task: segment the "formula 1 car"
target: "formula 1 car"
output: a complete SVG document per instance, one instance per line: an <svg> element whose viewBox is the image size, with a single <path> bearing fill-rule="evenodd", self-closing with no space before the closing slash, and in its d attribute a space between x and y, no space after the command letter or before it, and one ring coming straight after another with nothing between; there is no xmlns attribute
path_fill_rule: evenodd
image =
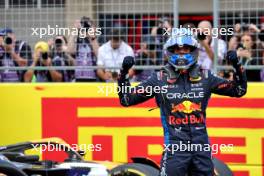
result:
<svg viewBox="0 0 264 176"><path fill-rule="evenodd" d="M48 138L35 141L19 143L0 147L0 176L109 176L159 176L159 165L150 159L142 157L137 157L131 158L132 162L124 164L125 163L118 163L106 161L86 161L83 159L84 153L81 149L71 148L71 146L61 139L57 138ZM35 153L38 147L42 147L45 146L50 145L54 146L61 151L66 154L66 159L62 162L57 161L53 160L42 160L40 155ZM222 162L216 159L212 159L215 165L215 171L216 175L221 176L232 176L232 173L228 167Z"/></svg>

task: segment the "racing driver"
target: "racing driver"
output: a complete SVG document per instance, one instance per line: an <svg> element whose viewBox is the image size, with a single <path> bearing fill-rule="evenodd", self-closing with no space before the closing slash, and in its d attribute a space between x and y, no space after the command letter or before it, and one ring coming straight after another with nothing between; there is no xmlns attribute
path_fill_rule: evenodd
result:
<svg viewBox="0 0 264 176"><path fill-rule="evenodd" d="M232 65L235 72L232 81L221 78L215 75L208 70L202 70L197 63L198 48L197 50L198 41L192 33L180 31L177 35L171 36L166 42L164 46L164 51L168 58L168 63L159 72L155 73L149 78L138 85L131 91L129 91L130 83L128 79L128 70L134 65L134 61L133 57L128 56L124 58L118 81L118 85L121 91L118 92L121 105L125 106L129 106L138 104L155 97L160 110L164 134L165 141L160 174L162 176L184 176L188 175L195 176L210 176L214 175L214 169L211 157L211 150L205 150L201 149L195 150L190 150L190 147L185 150L178 150L177 146L185 144L187 146L193 144L198 144L203 146L210 145L206 127L206 110L211 93L234 97L241 97L246 94L247 86L247 82L245 73L239 61L236 51L228 51L226 58ZM143 92L141 87L146 88L153 87L151 94ZM158 92L157 90L164 90L164 86L167 90Z"/></svg>

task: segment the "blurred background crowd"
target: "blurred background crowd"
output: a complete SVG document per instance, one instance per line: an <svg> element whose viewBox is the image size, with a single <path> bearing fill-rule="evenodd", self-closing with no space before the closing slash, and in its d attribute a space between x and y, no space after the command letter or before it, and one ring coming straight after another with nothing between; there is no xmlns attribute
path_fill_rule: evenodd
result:
<svg viewBox="0 0 264 176"><path fill-rule="evenodd" d="M93 15L89 16L80 16L71 22L68 28L73 27L78 29L83 28L87 29L86 36L58 34L54 36L47 36L43 39L39 38L33 42L27 38L20 39L16 34L20 29L14 29L8 25L6 21L8 17L5 17L5 23L0 30L0 82L111 82L116 81L124 56L135 56L136 66L142 66L144 67L133 69L129 74L132 81L141 81L146 79L153 72L159 68L154 66L163 66L167 61L163 51L163 45L169 36L164 34L166 30L171 30L175 25L175 18L174 14L165 14L145 15L136 16L135 15L122 17L119 13L116 18L113 13L110 18L106 15L98 20L93 20ZM249 17L245 16L239 17L238 20L233 15L231 22L227 14L224 21L219 18L220 23L218 27L232 28L234 32L233 35L226 35L213 39L212 34L206 36L206 40L200 42L199 47L199 54L197 62L202 68L216 71L219 76L232 80L233 71L228 67L228 63L224 60L227 50L237 50L238 55L246 69L248 80L257 82L264 81L264 17L260 12L252 18L252 14L248 14ZM207 16L200 16L200 18L184 20L178 19L179 24L186 28L213 29L213 19ZM101 28L103 33L99 36L87 32L91 28ZM215 70L216 65L224 68ZM136 26L136 21L140 21L140 26ZM29 2L25 1L27 9ZM17 8L22 8L20 3ZM61 4L67 4L64 0ZM85 2L79 2L79 4L85 4ZM34 27L39 27L35 23ZM31 31L30 27L26 30ZM110 21L111 25L107 25Z"/></svg>

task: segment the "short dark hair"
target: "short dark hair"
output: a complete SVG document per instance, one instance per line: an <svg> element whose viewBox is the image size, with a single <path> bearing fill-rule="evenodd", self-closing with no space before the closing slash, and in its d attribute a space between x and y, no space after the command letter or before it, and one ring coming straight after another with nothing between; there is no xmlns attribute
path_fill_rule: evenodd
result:
<svg viewBox="0 0 264 176"><path fill-rule="evenodd" d="M61 35L57 35L57 36L56 35L54 39L55 41L57 37L58 37L62 37L66 45L67 43L68 45L68 41L66 37L67 36Z"/></svg>
<svg viewBox="0 0 264 176"><path fill-rule="evenodd" d="M124 34L124 32L122 30L118 28L115 28L111 30L110 37L111 40L118 41L123 40Z"/></svg>

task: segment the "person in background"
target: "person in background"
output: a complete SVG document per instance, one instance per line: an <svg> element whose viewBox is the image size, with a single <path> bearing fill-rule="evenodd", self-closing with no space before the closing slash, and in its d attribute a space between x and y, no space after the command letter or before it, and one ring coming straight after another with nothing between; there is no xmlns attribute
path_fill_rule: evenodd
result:
<svg viewBox="0 0 264 176"><path fill-rule="evenodd" d="M236 36L232 36L229 41L228 44L228 50L236 50L238 47L239 42L239 38Z"/></svg>
<svg viewBox="0 0 264 176"><path fill-rule="evenodd" d="M61 82L64 80L63 73L61 70L50 69L44 70L35 70L31 68L30 68L25 75L25 81L28 82L32 82L32 81L35 76L36 82ZM39 66L43 67L62 66L60 63L61 62L53 62L49 55L49 48L48 43L43 41L39 41L35 46L33 60L30 66L32 67Z"/></svg>
<svg viewBox="0 0 264 176"><path fill-rule="evenodd" d="M147 37L143 37L140 49L136 51L135 56L135 66L149 66L154 65L155 61L155 57L156 53L155 48L155 39L151 36ZM148 69L138 70L140 69L135 69L134 72L134 81L139 82L147 79L154 71L152 68L152 70Z"/></svg>
<svg viewBox="0 0 264 176"><path fill-rule="evenodd" d="M16 40L16 37L12 29L8 28L7 28L0 31L0 61L0 66L7 67L23 67L27 66L29 61L33 59L32 58L31 47L24 41L20 40ZM25 70L17 70L8 69L0 71L0 81L3 82L24 82L25 80L25 75L27 71Z"/></svg>
<svg viewBox="0 0 264 176"><path fill-rule="evenodd" d="M261 25L260 29L259 38L261 42L262 47L264 48L264 22L262 22ZM262 69L260 75L261 73L261 81L264 82L264 69ZM263 64L264 66L264 63Z"/></svg>
<svg viewBox="0 0 264 176"><path fill-rule="evenodd" d="M260 28L256 27L258 26L252 23L251 24L241 23L237 23L234 28L235 29L235 33L233 37L232 38L236 37L238 41L237 47L239 55L241 55L241 59L243 64L248 65L263 65L264 63L263 53L264 43L263 45L264 37L264 27L263 22L261 25L260 23ZM247 69L246 71L248 78L249 81L264 81L264 69L260 70L252 69ZM230 46L232 47L233 42L229 42Z"/></svg>
<svg viewBox="0 0 264 176"><path fill-rule="evenodd" d="M56 63L56 65L67 66L74 66L74 59L68 52L67 44L67 40L65 36L61 35L57 35L52 41L51 54L52 62ZM62 70L63 74L64 82L71 82L74 78L74 71L72 70Z"/></svg>
<svg viewBox="0 0 264 176"><path fill-rule="evenodd" d="M166 41L168 39L169 35L163 35L167 33L167 32L165 31L171 32L172 26L171 22L168 17L163 17L158 20L157 21L157 25L152 28L151 31L151 37L152 35L155 39L156 60L155 64L158 65L164 65L165 63L163 59L163 45ZM166 31L165 30L166 28Z"/></svg>
<svg viewBox="0 0 264 176"><path fill-rule="evenodd" d="M199 48L198 64L204 69L212 70L213 69L214 51L214 45L215 45L211 31L212 31L212 26L210 22L208 21L201 21L198 25L198 29L202 31L200 32L210 31L210 34L206 36L205 40L201 40ZM221 64L227 51L227 47L226 42L221 39L218 38L217 40L218 44L218 60L217 62Z"/></svg>
<svg viewBox="0 0 264 176"><path fill-rule="evenodd" d="M264 47L264 22L262 22L260 27L260 31L258 36L260 40L263 47Z"/></svg>
<svg viewBox="0 0 264 176"><path fill-rule="evenodd" d="M4 37L5 35L1 29L0 31L0 58L3 58L5 51L3 43L4 45ZM0 78L1 80L1 76Z"/></svg>
<svg viewBox="0 0 264 176"><path fill-rule="evenodd" d="M238 54L241 58L242 64L247 65L263 65L264 61L264 54L262 45L256 41L254 41L254 37L248 33L246 33L241 36L241 42L238 46ZM248 79L248 81L261 81L261 75L260 70L253 70L247 69L246 72Z"/></svg>
<svg viewBox="0 0 264 176"><path fill-rule="evenodd" d="M109 41L101 46L98 51L98 57L97 64L98 66L109 67L121 67L123 60L124 56L130 56L134 57L134 53L132 48L125 42L123 41L121 33L122 33L121 29L117 28L114 28L111 32L111 36ZM101 68L97 70L97 74L100 79L108 82L117 80L118 75L120 71L120 69L105 69ZM132 72L130 72L131 76Z"/></svg>
<svg viewBox="0 0 264 176"><path fill-rule="evenodd" d="M68 45L68 49L69 53L73 55L75 58L75 65L78 66L95 66L96 64L96 57L97 59L99 45L95 34L93 35L92 36L90 32L88 32L90 28L95 28L95 26L91 19L88 17L84 16L80 20L76 20L74 26L75 28L79 29L78 36L74 36L74 35L70 36ZM75 69L75 81L78 82L93 82L97 81L96 71L95 70L87 69L81 69L77 68L79 69ZM83 35L83 30L87 30L85 36L81 35L82 33Z"/></svg>

